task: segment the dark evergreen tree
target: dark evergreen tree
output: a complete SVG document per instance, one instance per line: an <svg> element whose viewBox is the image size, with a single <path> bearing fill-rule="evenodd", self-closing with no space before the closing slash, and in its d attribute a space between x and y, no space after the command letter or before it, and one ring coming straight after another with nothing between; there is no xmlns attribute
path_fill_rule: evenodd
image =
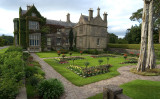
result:
<svg viewBox="0 0 160 99"><path fill-rule="evenodd" d="M73 50L73 30L71 29L69 33L69 42L70 46L69 49L72 50Z"/></svg>

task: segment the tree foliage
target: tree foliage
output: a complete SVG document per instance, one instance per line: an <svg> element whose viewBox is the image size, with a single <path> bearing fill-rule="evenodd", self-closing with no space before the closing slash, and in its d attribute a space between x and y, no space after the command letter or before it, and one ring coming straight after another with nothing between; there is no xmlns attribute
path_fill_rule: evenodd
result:
<svg viewBox="0 0 160 99"><path fill-rule="evenodd" d="M141 25L137 26L136 24L134 27L133 25L128 33L126 33L125 38L125 40L127 40L129 44L139 44L141 40Z"/></svg>
<svg viewBox="0 0 160 99"><path fill-rule="evenodd" d="M109 43L117 43L118 41L118 36L112 33L109 33Z"/></svg>
<svg viewBox="0 0 160 99"><path fill-rule="evenodd" d="M153 10L154 8L153 14L154 12L153 16L153 20L155 28L158 28L158 26L160 23L160 1L158 0L154 0L154 5ZM135 12L131 14L133 15L130 17L131 22L132 21L138 21L140 24L142 22L142 18L143 8L139 9Z"/></svg>
<svg viewBox="0 0 160 99"><path fill-rule="evenodd" d="M71 29L69 33L69 41L70 47L69 47L71 51L73 48L73 30Z"/></svg>

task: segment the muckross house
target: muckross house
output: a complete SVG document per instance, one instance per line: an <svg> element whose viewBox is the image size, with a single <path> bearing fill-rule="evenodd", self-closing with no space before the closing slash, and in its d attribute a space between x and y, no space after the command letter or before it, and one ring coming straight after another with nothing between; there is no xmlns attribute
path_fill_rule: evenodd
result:
<svg viewBox="0 0 160 99"><path fill-rule="evenodd" d="M27 6L27 10L23 10L20 6L19 11L19 18L14 18L13 23L14 21L14 44L16 45L20 45L25 49L26 49L31 52L38 52L43 50L47 51L52 49L56 50L63 49L69 49L70 45L70 41L69 40L71 31L72 33L73 44L72 46L82 50L93 49L102 50L106 48L107 46L108 37L107 26L107 13L105 12L104 11L103 18L101 18L100 14L100 10L99 6L97 10L97 14L94 18L93 15L93 10L91 9L87 10L89 11L89 15L88 16L84 15L81 14L78 23L72 23L70 18L70 14L68 12L67 17L65 22L63 21L51 20L44 17L39 12L34 5L32 6Z"/></svg>

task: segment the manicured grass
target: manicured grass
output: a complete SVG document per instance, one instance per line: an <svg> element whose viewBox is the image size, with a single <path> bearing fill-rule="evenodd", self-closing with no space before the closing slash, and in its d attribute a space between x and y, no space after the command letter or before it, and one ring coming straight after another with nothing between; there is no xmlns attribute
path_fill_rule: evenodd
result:
<svg viewBox="0 0 160 99"><path fill-rule="evenodd" d="M86 99L103 99L103 93L100 93L96 95L88 98Z"/></svg>
<svg viewBox="0 0 160 99"><path fill-rule="evenodd" d="M102 80L108 79L116 76L120 74L119 73L117 70L119 67L123 66L132 65L130 64L118 64L125 61L123 57L121 56L117 57L114 57L116 58L110 57L109 61L109 65L110 64L114 65L109 69L110 71L110 72L103 74L98 75L86 78L81 77L71 71L72 70L67 69L67 66L72 65L72 61L68 61L70 62L66 64L60 64L55 61L52 59L45 59L45 61L49 64L58 72L64 77L74 84L78 86L81 86L92 83ZM90 64L89 66L95 66L99 65L98 60L101 59L104 61L102 64L106 64L107 63L107 59L106 57L100 58L93 58L89 56L84 56L85 59L83 60L75 60L74 64L78 66L85 67L84 63L87 61L91 63Z"/></svg>
<svg viewBox="0 0 160 99"><path fill-rule="evenodd" d="M8 48L5 48L0 50L0 54L4 53Z"/></svg>
<svg viewBox="0 0 160 99"><path fill-rule="evenodd" d="M133 99L160 99L160 82L158 81L141 80L140 80L136 80L120 85L121 88L123 88L123 93L128 96L132 98ZM96 95L88 98L89 99L103 99L103 93L100 93Z"/></svg>
<svg viewBox="0 0 160 99"><path fill-rule="evenodd" d="M41 52L35 53L41 58L45 58L54 57L58 57L58 55L56 51L51 51L49 52ZM70 56L77 56L81 56L81 54L77 52L72 52L72 55ZM83 53L82 56L84 55L88 55L89 54ZM71 55L68 54L70 53L64 55L69 56ZM60 57L62 55L61 53Z"/></svg>
<svg viewBox="0 0 160 99"><path fill-rule="evenodd" d="M128 83L122 85L119 87L123 88L123 93L128 96L132 98L133 99L160 99L160 81L156 81L140 80L136 80L132 81Z"/></svg>
<svg viewBox="0 0 160 99"><path fill-rule="evenodd" d="M136 68L132 68L130 71L133 73L140 75L147 76L156 76L160 75L160 69L148 69L144 72L139 71L139 73Z"/></svg>

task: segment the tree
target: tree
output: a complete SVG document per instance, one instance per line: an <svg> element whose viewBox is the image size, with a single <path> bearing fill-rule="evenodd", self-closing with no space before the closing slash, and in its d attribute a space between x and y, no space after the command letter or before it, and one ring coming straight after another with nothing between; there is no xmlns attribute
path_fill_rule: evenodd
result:
<svg viewBox="0 0 160 99"><path fill-rule="evenodd" d="M148 34L148 49L147 62L146 67L151 69L155 68L155 64L156 62L155 63L156 59L155 58L155 54L153 42L153 4L154 0L151 0L149 7L149 19Z"/></svg>
<svg viewBox="0 0 160 99"><path fill-rule="evenodd" d="M141 42L140 53L137 66L137 70L139 71L142 70L140 71L145 71L146 62L147 50L147 44L146 40L147 36L147 31L148 23L149 13L148 12L149 6L148 2L145 2L148 0L144 0L144 5L142 19L142 23L141 38Z"/></svg>
<svg viewBox="0 0 160 99"><path fill-rule="evenodd" d="M153 17L154 29L156 29L157 27L159 34L159 44L160 42L160 16L159 18L160 14L160 4L159 0L154 0L153 5ZM141 9L143 8L139 9L135 12L134 12L130 18L131 21L138 21L140 24L142 20L142 17L143 9Z"/></svg>
<svg viewBox="0 0 160 99"><path fill-rule="evenodd" d="M69 33L69 41L70 45L69 49L72 50L73 50L73 30L71 29Z"/></svg>
<svg viewBox="0 0 160 99"><path fill-rule="evenodd" d="M4 44L4 38L3 40L0 36L0 46L3 46Z"/></svg>
<svg viewBox="0 0 160 99"><path fill-rule="evenodd" d="M109 33L109 43L117 43L118 41L118 36L112 33Z"/></svg>
<svg viewBox="0 0 160 99"><path fill-rule="evenodd" d="M139 44L141 40L141 23L138 27L137 25L131 27L130 31L127 33L126 34L124 38L126 39L124 40L127 40L129 44Z"/></svg>
<svg viewBox="0 0 160 99"><path fill-rule="evenodd" d="M142 24L141 39L141 43L140 54L137 66L137 70L139 71L141 70L142 72L146 70L145 69L146 67L151 69L155 68L155 55L153 43L153 10L154 12L153 7L154 0L144 0L143 16L142 17ZM148 33L148 54L146 53L147 51L147 31ZM147 55L147 59L146 57Z"/></svg>

